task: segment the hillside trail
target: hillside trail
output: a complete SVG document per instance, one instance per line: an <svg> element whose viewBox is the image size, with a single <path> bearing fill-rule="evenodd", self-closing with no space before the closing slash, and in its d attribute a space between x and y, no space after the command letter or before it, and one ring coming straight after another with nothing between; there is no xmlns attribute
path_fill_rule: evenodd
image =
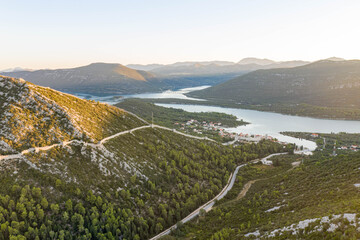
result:
<svg viewBox="0 0 360 240"><path fill-rule="evenodd" d="M252 180L246 183L243 188L238 195L235 200L236 201L240 200L241 198L245 197L249 189L251 188L252 184L253 184L258 181L262 179L258 179L256 180Z"/></svg>
<svg viewBox="0 0 360 240"><path fill-rule="evenodd" d="M263 178L251 180L247 182L241 190L240 192L235 199L230 200L223 204L228 204L239 200L245 197L247 193L250 189L252 185L259 181L267 180L275 177L279 175L280 173L273 176L267 178ZM289 169L285 171L288 172L295 169L295 168L299 167L299 166L301 162L300 161L296 161L292 163L292 167ZM253 160L253 162L257 162L259 160L257 159L255 160Z"/></svg>

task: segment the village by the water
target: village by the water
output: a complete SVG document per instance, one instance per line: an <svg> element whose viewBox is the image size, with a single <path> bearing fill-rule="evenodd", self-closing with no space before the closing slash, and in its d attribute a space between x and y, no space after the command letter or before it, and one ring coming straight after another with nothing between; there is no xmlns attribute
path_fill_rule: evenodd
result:
<svg viewBox="0 0 360 240"><path fill-rule="evenodd" d="M286 145L289 143L278 141L277 139L267 135L252 134L242 133L235 133L227 132L226 129L221 122L215 122L199 121L195 119L191 119L183 123L175 122L175 128L181 131L188 133L203 135L217 136L221 138L226 145L240 143L238 144L252 142L257 143L262 140L267 140L280 143L281 144ZM351 144L353 145L344 145L336 146L336 149L334 149L333 155L335 155L337 150L360 151L360 145ZM326 139L320 137L318 133L311 133L309 136L311 140L315 141L321 138L325 145ZM301 146L297 146L298 150L303 150ZM319 150L322 150L324 147L319 146Z"/></svg>
<svg viewBox="0 0 360 240"><path fill-rule="evenodd" d="M221 122L211 122L203 121L201 122L195 119L191 119L184 123L177 122L173 125L178 129L185 132L198 134L202 135L203 134L207 134L217 135L221 138L228 140L233 140L233 142L254 142L256 143L264 139L285 144L285 142L280 142L276 139L270 136L266 135L256 135L241 133L231 133L226 131L225 128Z"/></svg>

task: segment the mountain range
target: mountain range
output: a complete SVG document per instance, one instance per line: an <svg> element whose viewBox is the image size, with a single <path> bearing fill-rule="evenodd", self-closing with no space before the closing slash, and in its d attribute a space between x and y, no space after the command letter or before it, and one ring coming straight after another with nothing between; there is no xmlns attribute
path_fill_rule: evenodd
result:
<svg viewBox="0 0 360 240"><path fill-rule="evenodd" d="M0 72L5 73L12 72L27 71L32 71L32 69L28 69L19 67L13 67L15 68L10 68L2 70L0 70Z"/></svg>
<svg viewBox="0 0 360 240"><path fill-rule="evenodd" d="M173 64L163 65L154 64L146 65L127 65L127 66L135 69L142 70L150 71L161 76L175 76L198 75L225 74L232 74L236 73L240 74L251 71L259 69L264 69L286 67L294 67L304 65L310 63L305 61L292 61L278 62L267 59L249 58L244 58L237 63L233 62L225 61L216 61L194 62L178 62Z"/></svg>
<svg viewBox="0 0 360 240"><path fill-rule="evenodd" d="M340 58L333 57L328 59L317 62L311 63L303 61L292 61L278 62L267 59L247 58L241 60L237 63L222 61L194 62L182 62L166 65L155 64L145 65L131 65L125 66L120 64L104 63L93 63L89 65L75 68L48 70L26 70L18 69L15 71L3 73L5 75L17 78L22 78L35 84L56 89L62 91L73 93L84 93L98 95L116 95L163 91L169 89L175 89L205 85L211 85L215 87L207 90L215 98L217 98L217 94L214 89L219 89L228 86L232 86L231 92L235 94L241 93L241 102L250 102L249 97L254 96L253 103L261 101L265 96L280 94L271 100L275 100L285 94L291 96L291 91L300 91L297 86L293 86L297 89L284 89L290 87L289 83L294 81L301 85L296 78L297 74L303 74L311 76L314 68L321 62L327 62L343 69L342 73L346 74L347 68L346 64L338 65L342 62L347 62ZM260 91L261 87L257 86L255 80L252 85L246 80L242 80L255 76L264 74L261 80L271 84L273 80L264 78L269 78L272 72L275 74L283 74L284 82L269 86L269 90L259 98L252 94L253 87L256 87L256 91ZM211 96L200 93L197 95L209 98ZM238 96L230 95L233 100L238 100ZM333 73L329 66L328 78ZM242 89L248 89L246 93L241 92L240 84ZM316 92L308 83L310 87L308 90ZM239 85L233 84L239 81ZM293 96L298 98L297 93ZM289 102L294 102L291 98ZM305 81L313 81L310 79Z"/></svg>
<svg viewBox="0 0 360 240"><path fill-rule="evenodd" d="M344 111L350 109L347 114L343 114L343 118L351 117L353 110L360 110L360 60L354 60L345 61L337 60L323 60L302 66L291 68L284 68L261 70L257 70L204 90L189 93L188 95L194 97L225 101L241 105L255 105L259 107L264 106L274 108L281 105L283 107L293 105L295 110L299 104L305 104L318 107L335 108Z"/></svg>
<svg viewBox="0 0 360 240"><path fill-rule="evenodd" d="M26 70L16 69L15 71L9 70L3 74L11 77L22 78L35 84L68 92L80 92L100 95L113 94L128 94L146 92L153 92L165 90L204 85L215 85L254 70L278 67L291 67L303 65L307 63L303 61L276 62L272 61L252 58L248 58L236 63L222 61L200 62L182 62L166 65L155 64L145 65L131 65L125 66L120 64L102 63L93 63L89 65L80 67L65 69Z"/></svg>

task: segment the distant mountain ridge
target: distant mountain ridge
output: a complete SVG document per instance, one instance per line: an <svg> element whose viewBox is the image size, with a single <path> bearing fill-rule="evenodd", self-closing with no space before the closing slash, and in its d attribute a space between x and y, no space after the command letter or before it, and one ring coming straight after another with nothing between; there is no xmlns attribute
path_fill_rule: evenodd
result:
<svg viewBox="0 0 360 240"><path fill-rule="evenodd" d="M318 106L360 108L360 60L339 61L327 60L323 60L295 68L281 68L255 71L213 87L188 94L194 97L212 99L220 99L245 104L295 104L304 103Z"/></svg>
<svg viewBox="0 0 360 240"><path fill-rule="evenodd" d="M141 92L145 90L157 90L148 82L156 77L153 74L148 72L129 68L120 64L98 63L93 63L89 65L75 68L50 70L23 71L6 73L9 77L21 78L38 85L54 88L60 90L69 91L94 92L102 92L104 93L115 90L120 93L137 92Z"/></svg>
<svg viewBox="0 0 360 240"><path fill-rule="evenodd" d="M161 76L185 76L194 75L198 76L200 75L223 74L236 74L240 75L248 72L260 69L265 69L287 67L292 67L301 66L310 63L306 61L290 61L278 62L271 60L267 59L251 58L244 58L237 63L233 62L225 61L199 61L177 62L172 64L162 65L157 64L141 65L126 65L129 67L140 70L146 70L154 73Z"/></svg>
<svg viewBox="0 0 360 240"><path fill-rule="evenodd" d="M251 58L245 58L241 60L237 63L243 65L249 64L266 65L277 63L275 61L268 59Z"/></svg>
<svg viewBox="0 0 360 240"><path fill-rule="evenodd" d="M290 61L278 62L268 59L246 58L241 60L237 63L225 61L199 61L179 62L167 65L157 64L142 65L134 64L126 66L115 63L93 63L89 65L73 68L49 70L50 69L36 70L17 71L5 72L2 75L18 78L22 78L35 84L56 89L62 91L74 93L78 92L99 95L116 95L131 94L149 92L159 92L164 90L191 87L205 85L216 85L247 73L261 69L286 68L291 68L305 65L310 63L305 61ZM329 59L337 62L340 58L331 58Z"/></svg>
<svg viewBox="0 0 360 240"><path fill-rule="evenodd" d="M28 69L19 67L13 67L15 68L10 68L2 70L0 70L0 72L6 73L8 72L12 72L27 71L33 71L32 69Z"/></svg>

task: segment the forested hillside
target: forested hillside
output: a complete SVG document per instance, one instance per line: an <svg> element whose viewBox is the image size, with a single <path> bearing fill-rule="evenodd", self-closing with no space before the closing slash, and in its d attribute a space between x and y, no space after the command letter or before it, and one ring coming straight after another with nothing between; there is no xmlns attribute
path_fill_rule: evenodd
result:
<svg viewBox="0 0 360 240"><path fill-rule="evenodd" d="M342 154L335 157L329 156L328 152L324 153L317 152L314 156L304 157L296 155L286 155L273 157L273 166L266 166L257 164L244 168L239 174L235 186L226 197L217 204L214 210L183 226L168 239L192 239L230 240L237 239L356 239L360 237L357 227L360 221L359 217L360 181L359 173L360 159L360 153L354 153Z"/></svg>
<svg viewBox="0 0 360 240"><path fill-rule="evenodd" d="M237 147L227 147L217 143L189 138L167 130L148 127L131 131L125 131L148 124L131 114L112 106L84 100L46 88L40 87L21 80L2 77L0 82L2 127L0 132L3 146L0 158L1 181L0 192L0 239L147 239L171 225L216 195L226 183L231 173L238 164L275 152L283 151L283 147L275 143L263 141L258 144L249 144ZM47 149L35 149L19 153L25 149L55 143L59 144ZM123 134L101 142L99 140L125 130ZM24 136L18 134L19 128L26 129ZM74 140L64 144L60 144L65 141ZM4 154L14 154L9 157Z"/></svg>

